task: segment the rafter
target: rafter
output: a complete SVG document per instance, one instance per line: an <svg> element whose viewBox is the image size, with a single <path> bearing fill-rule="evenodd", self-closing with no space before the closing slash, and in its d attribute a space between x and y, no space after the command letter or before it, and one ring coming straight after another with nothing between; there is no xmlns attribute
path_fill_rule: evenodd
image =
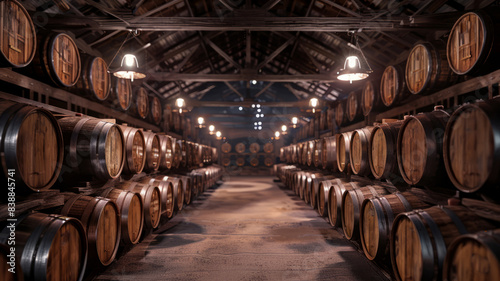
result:
<svg viewBox="0 0 500 281"><path fill-rule="evenodd" d="M242 98L244 98L244 97L233 85L232 86L229 82L225 81L224 82L228 88L232 90L235 93Z"/></svg>
<svg viewBox="0 0 500 281"><path fill-rule="evenodd" d="M156 72L149 75L147 79L155 79L159 81L189 81L204 82L235 81L248 81L253 80L275 82L285 82L316 81L336 83L337 79L328 74L306 74L284 75L254 74L250 73L232 74L214 74L194 73L196 74L188 73L164 72Z"/></svg>
<svg viewBox="0 0 500 281"><path fill-rule="evenodd" d="M214 43L212 41L205 37L203 37L204 42L207 44L221 56L232 65L236 68L240 70L242 69L242 66L235 61L225 52L221 49Z"/></svg>
<svg viewBox="0 0 500 281"><path fill-rule="evenodd" d="M274 83L275 82L269 82L269 83L253 97L257 98L258 97L267 91Z"/></svg>
<svg viewBox="0 0 500 281"><path fill-rule="evenodd" d="M281 1L282 0L271 0L267 2L262 6L262 10L263 9L267 11L271 9Z"/></svg>
<svg viewBox="0 0 500 281"><path fill-rule="evenodd" d="M257 66L257 69L261 69L263 67L277 56L290 45L296 40L296 37L291 37L283 44L279 47L272 53L263 61Z"/></svg>

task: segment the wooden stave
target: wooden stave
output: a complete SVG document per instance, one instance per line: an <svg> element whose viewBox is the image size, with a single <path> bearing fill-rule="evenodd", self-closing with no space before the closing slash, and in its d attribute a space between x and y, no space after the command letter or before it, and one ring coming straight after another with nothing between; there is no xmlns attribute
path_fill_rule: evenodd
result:
<svg viewBox="0 0 500 281"><path fill-rule="evenodd" d="M144 134L142 130L128 126L120 125L124 136L125 148L126 155L122 172L124 174L137 174L142 172L146 163L146 154L145 156L146 147ZM134 140L137 134L141 140L142 146L142 150L143 156L139 166L136 166L134 162L134 154L138 151L134 147Z"/></svg>
<svg viewBox="0 0 500 281"><path fill-rule="evenodd" d="M30 15L27 11L18 1L14 0L10 0L9 3L18 8L21 13L25 16L24 18L26 21L26 26L29 26L30 31L32 32L31 36L24 36L27 37L32 37L31 42L31 48L27 50L29 54L26 58L25 61L17 63L12 61L12 60L0 47L0 63L4 66L19 68L28 66L34 58L36 53L37 48L37 44L36 31L32 20ZM8 1L2 1L0 7L1 19L9 20L7 16L5 16L4 11L8 9L5 5ZM4 33L3 29L0 34L3 38ZM24 54L23 50L19 49L21 54ZM2 41L6 42L10 40L3 39ZM17 49L19 48L14 47L13 50ZM6 25L3 22L2 25Z"/></svg>
<svg viewBox="0 0 500 281"><path fill-rule="evenodd" d="M348 169L350 162L350 141L352 137L353 132L352 131L348 132L340 133L337 144L337 166L339 171L342 172L347 173L349 168ZM343 156L345 160L345 162L343 165L339 159ZM343 141L345 145L342 147L340 147Z"/></svg>
<svg viewBox="0 0 500 281"><path fill-rule="evenodd" d="M401 177L397 160L395 160L397 156L397 144L398 134L400 129L403 122L398 120L397 122L389 123L376 124L373 132L370 137L369 160L370 169L373 176L377 179L393 179ZM373 141L375 134L377 130L381 130L384 134L386 141L386 157L384 170L380 175L377 171L373 165ZM391 148L393 149L387 149L387 148Z"/></svg>
<svg viewBox="0 0 500 281"><path fill-rule="evenodd" d="M269 142L267 143L265 143L263 147L263 151L268 154L269 154L273 153L274 149L274 147L273 143Z"/></svg>
<svg viewBox="0 0 500 281"><path fill-rule="evenodd" d="M422 280L440 280L442 273L442 267L446 254L447 248L451 243L453 239L463 234L487 230L494 229L494 226L473 214L470 210L461 206L451 206L436 206L421 210L416 210L409 212L401 213L394 219L390 239L391 262L393 266L394 274L397 280L402 280L398 270L395 254L396 252L394 242L396 238L399 223L403 220L409 220L416 229L422 251L419 252L424 256L422 259ZM440 229L444 221L453 226L447 229L445 237ZM444 216L440 216L439 226L434 218L436 213L440 213ZM466 221L462 218L468 218ZM431 230L432 234L427 231ZM434 239L431 237L438 237Z"/></svg>
<svg viewBox="0 0 500 281"><path fill-rule="evenodd" d="M496 229L497 230L483 231L473 234L468 234L462 235L453 241L447 249L447 252L443 266L443 280L456 280L460 281L470 279L468 280L473 280L477 278L483 280L497 280L500 276L493 274L485 277L485 273L490 273L491 269L495 268L498 275L498 271L500 260L500 231ZM471 259L468 261L473 269L472 272L468 272L469 276L463 276L462 274L454 275L452 272L454 268L460 268L460 265L454 265L452 259L461 255L457 254L461 248L462 245L468 242L472 242L483 247L485 252L491 253L491 257L496 258L497 267L494 263L487 263L490 270L486 272L480 270L476 260L474 265L472 260L477 254L467 255L467 257ZM459 279L461 277L464 279Z"/></svg>
<svg viewBox="0 0 500 281"><path fill-rule="evenodd" d="M322 148L322 144L321 139L315 139L314 142L313 161L314 167L320 167L322 164L322 158L321 160L322 154L321 150Z"/></svg>
<svg viewBox="0 0 500 281"><path fill-rule="evenodd" d="M159 170L170 170L172 167L173 159L174 155L172 145L173 140L172 140L171 136L158 134L158 136L160 143L160 152L162 156L160 157Z"/></svg>
<svg viewBox="0 0 500 281"><path fill-rule="evenodd" d="M82 73L80 78L75 85L76 90L85 95L96 101L101 102L106 101L110 95L111 91L111 76L107 71L108 67L106 63L103 58L99 57L92 56L87 54L81 54L82 66ZM92 71L95 63L99 62L104 63L105 69L105 76L107 76L107 85L105 85L103 89L104 91L103 97L101 97L94 92L95 75Z"/></svg>
<svg viewBox="0 0 500 281"><path fill-rule="evenodd" d="M235 146L235 151L240 154L244 153L246 149L246 147L244 143L240 142L241 143L237 143Z"/></svg>
<svg viewBox="0 0 500 281"><path fill-rule="evenodd" d="M331 186L328 197L328 216L330 224L334 227L342 227L342 221L341 213L342 200L343 194L348 191L353 189L357 189L365 185L365 183L357 182L347 182L343 180L338 181L338 182Z"/></svg>
<svg viewBox="0 0 500 281"><path fill-rule="evenodd" d="M338 135L333 135L335 136L326 137L322 139L322 166L324 170L330 169L334 171L334 172L338 170L337 161L337 151L337 146L336 148Z"/></svg>
<svg viewBox="0 0 500 281"><path fill-rule="evenodd" d="M132 98L133 94L130 80L113 77L111 81L111 85L112 85L110 94L113 106L118 109L125 112L129 110L132 104Z"/></svg>
<svg viewBox="0 0 500 281"><path fill-rule="evenodd" d="M353 122L358 119L361 115L360 113L361 111L360 96L358 92L354 91L350 92L347 98L346 112L347 118L349 122Z"/></svg>
<svg viewBox="0 0 500 281"><path fill-rule="evenodd" d="M89 265L101 265L106 266L112 263L116 256L119 247L121 236L120 221L121 223L120 213L115 203L111 200L101 197L93 197L81 195L74 195L69 198L69 200L65 200L65 204L61 211L61 215L72 217L79 219L82 223L86 232L88 243L88 249ZM98 243L99 235L98 230L99 221L102 217L105 211L103 210L109 206L111 206L115 212L116 226L116 235L113 249L107 259L103 260L99 254L99 241ZM82 205L80 206L76 205L79 201ZM85 207L82 211L80 207ZM108 226L111 224L105 224Z"/></svg>
<svg viewBox="0 0 500 281"><path fill-rule="evenodd" d="M491 169L490 173L486 180L479 187L473 188L468 188L458 181L451 167L450 150L449 152L450 144L450 137L452 133L453 125L455 124L456 120L461 114L470 109L476 109L482 111L489 119L491 127L493 131L498 130L499 126L500 115L498 109L500 106L499 100L493 99L494 100L482 101L476 101L475 103L463 105L452 113L446 126L443 143L443 156L445 168L449 178L455 187L459 190L466 193L480 192L485 193L498 194L497 184L500 180L500 169L496 168L500 164L498 160L500 156L498 149L494 148L492 152L492 161L490 165ZM498 143L498 134L493 132L493 138L494 136L493 144Z"/></svg>
<svg viewBox="0 0 500 281"><path fill-rule="evenodd" d="M360 217L361 213L360 212L361 207L364 200L377 196L381 196L389 194L389 191L385 187L378 185L369 185L344 192L342 196L342 205L341 209L342 215L342 226L344 233L345 237L350 240L360 240L360 229L359 225ZM350 208L352 206L353 217L348 218L346 214L346 209ZM353 221L352 228L347 225L350 219ZM352 205L348 204L350 201Z"/></svg>
<svg viewBox="0 0 500 281"><path fill-rule="evenodd" d="M47 280L47 269L50 251L50 247L45 246L51 245L60 228L67 224L71 224L77 231L80 235L81 240L80 242L81 252L79 265L80 269L79 275L74 279L79 281L83 280L88 258L88 248L86 232L82 224L78 219L54 214L46 214L35 212L36 213L25 214L18 217L15 223L16 227L16 247L15 251L25 280L42 281ZM0 243L6 243L9 236L10 230L6 228L0 232ZM74 263L69 266L74 267Z"/></svg>
<svg viewBox="0 0 500 281"><path fill-rule="evenodd" d="M437 91L446 87L455 82L458 78L452 71L447 61L446 51L446 47L445 43L438 40L430 42L423 42L416 44L410 52L407 61L405 75L405 79L407 87L411 94L419 95L423 95ZM423 85L422 85L420 89L414 89L408 76L410 61L412 53L416 48L424 48L428 54L430 62L428 66L428 74Z"/></svg>
<svg viewBox="0 0 500 281"><path fill-rule="evenodd" d="M338 127L339 127L346 122L346 109L345 111L346 105L346 101L344 100L340 100L342 101L338 101L336 106L335 109L335 122Z"/></svg>
<svg viewBox="0 0 500 281"><path fill-rule="evenodd" d="M313 178L310 185L310 189L308 190L309 194L309 200L310 206L314 209L318 209L319 202L318 198L320 193L320 186L323 181L328 180L334 179L335 177L331 175L327 175L319 174L314 178Z"/></svg>
<svg viewBox="0 0 500 281"><path fill-rule="evenodd" d="M182 152L181 148L180 143L178 143L176 139L173 139L172 148L173 146L173 153L172 168L174 168L176 169L180 167L182 156Z"/></svg>
<svg viewBox="0 0 500 281"><path fill-rule="evenodd" d="M135 94L133 96L133 102L130 108L131 112L140 118L145 119L148 117L150 110L149 95L145 88L141 87L140 87L135 90Z"/></svg>
<svg viewBox="0 0 500 281"><path fill-rule="evenodd" d="M251 143L249 147L249 149L250 153L254 154L259 152L260 150L260 145L258 143L254 142L255 143Z"/></svg>
<svg viewBox="0 0 500 281"><path fill-rule="evenodd" d="M221 147L221 151L224 153L229 153L231 150L231 144L227 142L226 142L222 144Z"/></svg>
<svg viewBox="0 0 500 281"><path fill-rule="evenodd" d="M316 144L314 140L309 140L311 141L307 141L306 144L307 149L306 150L306 162L307 166L312 166L313 164L313 160L315 148Z"/></svg>
<svg viewBox="0 0 500 281"><path fill-rule="evenodd" d="M423 209L431 206L423 202L417 197L410 192L395 192L397 193L380 196L376 196L371 198L367 198L363 201L360 212L360 218L359 222L362 247L366 257L370 260L374 260L385 261L389 256L389 237L392 227L393 220L399 213L411 211L415 209ZM366 235L364 224L365 220L365 210L370 203L373 207L377 218L379 234L374 236L379 236L377 250L375 254L371 253L367 248Z"/></svg>
<svg viewBox="0 0 500 281"><path fill-rule="evenodd" d="M187 144L185 140L177 140L180 150L179 149L180 155L180 166L183 167L187 167L188 160L187 159L188 154L187 149Z"/></svg>
<svg viewBox="0 0 500 281"><path fill-rule="evenodd" d="M373 80L368 80L363 88L361 96L361 109L364 116L368 116L370 113L375 112L381 107L380 92L379 94L380 88L380 80L381 79L377 80L371 79ZM371 87L372 90L373 88L373 92L371 96L371 103L367 104L366 100L369 93L367 89L367 87Z"/></svg>
<svg viewBox="0 0 500 281"><path fill-rule="evenodd" d="M142 201L139 194L132 192L124 190L112 188L108 188L101 193L100 196L104 197L114 202L119 210L120 216L121 242L125 245L133 245L139 243L144 225L144 218ZM135 237L131 237L131 233L129 233L129 215L131 202L133 197L138 198L140 205L140 212L141 214L140 225L138 228L138 233Z"/></svg>
<svg viewBox="0 0 500 281"><path fill-rule="evenodd" d="M312 195L312 191L313 187L318 185L319 183L320 182L314 179L318 178L322 178L324 174L320 173L310 173L308 177L307 176L306 181L303 187L303 198L306 204L311 204Z"/></svg>
<svg viewBox="0 0 500 281"><path fill-rule="evenodd" d="M96 119L73 117L67 117L57 120L60 126L62 131L66 155L64 164L70 168L65 175L61 173L60 178L70 180L70 177L80 179L84 179L92 176L97 178L106 180L117 178L122 172L125 160L125 147L123 144L124 139L122 130L118 125ZM107 167L103 167L106 163L106 142L108 134L113 128L117 129L122 139L122 161L119 168L114 175L110 174ZM90 144L89 148L90 152L84 151L77 144L79 143ZM81 165L75 166L79 161ZM90 156L95 154L95 158Z"/></svg>
<svg viewBox="0 0 500 281"><path fill-rule="evenodd" d="M434 110L433 112L425 113L420 113L414 116L409 116L405 118L398 134L397 149L397 157L400 174L407 184L431 186L447 185L448 177L442 177L442 175L446 175L443 158L443 136L439 137L433 132L442 131L444 136L445 128L450 116L448 113L442 110ZM431 146L431 149L427 149L425 157L426 159L426 165L420 179L415 182L408 178L404 171L401 153L402 146L401 144L405 128L411 120L415 120L420 123L424 130L426 139L428 141L435 145ZM425 148L430 148L427 144Z"/></svg>
<svg viewBox="0 0 500 281"><path fill-rule="evenodd" d="M150 108L148 116L149 116L149 121L153 123L153 124L160 125L161 122L163 118L163 108L161 100L156 96L150 96L149 99L150 104Z"/></svg>
<svg viewBox="0 0 500 281"><path fill-rule="evenodd" d="M177 211L181 211L183 208L184 203L185 199L184 198L184 194L182 186L183 186L183 182L182 179L170 176L169 176L167 180L168 181L172 183L173 189L173 196L175 204L174 205L174 212Z"/></svg>
<svg viewBox="0 0 500 281"><path fill-rule="evenodd" d="M323 180L320 184L318 188L318 200L317 198L318 204L318 208L317 208L319 216L323 217L327 216L327 212L324 211L327 210L328 206L328 194L333 183L336 179L331 179L329 180Z"/></svg>
<svg viewBox="0 0 500 281"><path fill-rule="evenodd" d="M350 158L349 163L351 163L351 168L354 174L363 176L367 176L371 175L369 160L370 139L374 128L373 126L368 126L363 128L353 131L350 141L349 146L349 156ZM359 168L357 166L357 162L354 158L353 148L353 144L356 137L358 135L361 142L361 159L357 159L360 161Z"/></svg>
<svg viewBox="0 0 500 281"><path fill-rule="evenodd" d="M383 104L387 107L391 107L405 99L410 93L406 87L406 83L404 75L404 68L402 63L398 65L393 65L386 67L380 81L380 98ZM391 71L389 70L395 71L397 77L395 86L398 86L396 90L394 99L390 102L385 99L384 95L385 93L384 86L386 74L386 71Z"/></svg>
<svg viewBox="0 0 500 281"><path fill-rule="evenodd" d="M13 178L16 182L16 195L22 195L48 189L53 186L61 173L64 153L64 144L62 135L62 131L55 117L48 111L44 109L8 101L3 101L0 104L0 129L3 129L0 135L0 147L1 151L0 160L0 166L5 166L0 173L0 178L7 182L7 178ZM42 186L32 186L22 176L19 160L17 153L19 145L18 139L20 130L24 121L29 115L35 113L41 113L52 123L57 143L56 146L57 156L55 168L50 179ZM16 170L14 177L9 177L5 174L7 168ZM4 200L7 194L6 192L0 199ZM48 146L44 149L54 148ZM46 157L41 158L46 159Z"/></svg>
<svg viewBox="0 0 500 281"><path fill-rule="evenodd" d="M194 193L193 190L193 186L191 178L185 175L177 174L170 175L178 178L181 179L182 185L183 194L184 199L184 203L186 206L190 204L193 198Z"/></svg>
<svg viewBox="0 0 500 281"><path fill-rule="evenodd" d="M160 203L161 201L161 214L166 216L169 219L173 217L174 213L173 187L172 183L168 181L168 176L159 175L151 177L147 176L138 181L141 183L156 187L160 190L161 198Z"/></svg>
<svg viewBox="0 0 500 281"><path fill-rule="evenodd" d="M162 157L160 144L160 140L157 134L153 132L149 131L143 131L144 136L145 140L145 159L146 157L145 165L143 170L146 172L152 172L157 171L160 167L161 157Z"/></svg>
<svg viewBox="0 0 500 281"><path fill-rule="evenodd" d="M127 181L115 183L114 187L120 189L129 191L134 192L140 195L142 201L144 218L143 237L150 230L158 227L160 222L161 210L161 192L159 188L155 186L149 184L145 184L137 182Z"/></svg>

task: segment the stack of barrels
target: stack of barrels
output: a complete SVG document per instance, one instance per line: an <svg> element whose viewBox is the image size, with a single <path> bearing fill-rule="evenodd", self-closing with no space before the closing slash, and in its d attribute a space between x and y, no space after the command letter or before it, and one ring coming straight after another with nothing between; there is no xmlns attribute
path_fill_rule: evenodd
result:
<svg viewBox="0 0 500 281"><path fill-rule="evenodd" d="M238 142L233 146L230 142L226 142L221 145L222 159L221 164L226 167L233 165L234 166L241 167L245 166L258 167L260 166L271 167L275 164L275 151L274 144L271 142L260 144L256 142L251 143L248 145L243 142Z"/></svg>

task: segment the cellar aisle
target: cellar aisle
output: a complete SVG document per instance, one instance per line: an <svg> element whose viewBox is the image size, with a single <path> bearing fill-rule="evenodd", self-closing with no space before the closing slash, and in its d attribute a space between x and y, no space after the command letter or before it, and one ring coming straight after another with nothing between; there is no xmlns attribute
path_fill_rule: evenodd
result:
<svg viewBox="0 0 500 281"><path fill-rule="evenodd" d="M278 188L283 184L273 182L273 177L226 177L224 183L216 189L211 189L160 229L123 256L98 276L95 280L230 280L366 280L375 281L388 279L375 265L370 262L322 218L313 210L288 190Z"/></svg>

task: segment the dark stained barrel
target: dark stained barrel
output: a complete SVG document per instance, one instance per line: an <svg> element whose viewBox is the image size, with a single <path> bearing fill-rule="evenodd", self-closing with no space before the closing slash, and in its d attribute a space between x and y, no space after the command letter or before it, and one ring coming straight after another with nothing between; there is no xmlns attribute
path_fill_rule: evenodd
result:
<svg viewBox="0 0 500 281"><path fill-rule="evenodd" d="M235 146L235 151L240 154L244 153L246 149L246 147L244 143L240 142L241 143L237 143Z"/></svg>
<svg viewBox="0 0 500 281"><path fill-rule="evenodd" d="M132 103L132 90L131 83L129 79L114 78L112 80L112 86L111 90L112 96L112 104L117 108L123 111L127 111L131 107Z"/></svg>
<svg viewBox="0 0 500 281"><path fill-rule="evenodd" d="M346 116L346 100L340 100L342 101L338 101L335 107L335 122L338 127L339 127L345 123L347 119Z"/></svg>
<svg viewBox="0 0 500 281"><path fill-rule="evenodd" d="M172 168L173 159L174 155L173 150L173 138L167 135L158 135L160 143L160 150L162 154L160 162L160 169L163 170L168 170Z"/></svg>
<svg viewBox="0 0 500 281"><path fill-rule="evenodd" d="M158 170L160 166L161 157L160 150L160 141L158 135L150 131L143 132L145 139L145 145L146 143L145 150L146 162L144 167L144 171L152 172Z"/></svg>
<svg viewBox="0 0 500 281"><path fill-rule="evenodd" d="M157 96L152 96L149 98L150 102L150 122L151 120L153 124L159 125L162 120L163 114L163 109L162 104L160 100Z"/></svg>
<svg viewBox="0 0 500 281"><path fill-rule="evenodd" d="M315 148L316 144L314 140L311 140L306 142L307 147L306 154L306 159L307 166L312 166L313 164L313 160Z"/></svg>
<svg viewBox="0 0 500 281"><path fill-rule="evenodd" d="M396 157L397 153L397 140L399 131L403 122L401 121L396 121L396 122L376 124L370 138L369 160L371 172L376 179L386 178L387 179L393 179L399 177L400 175L399 169Z"/></svg>
<svg viewBox="0 0 500 281"><path fill-rule="evenodd" d="M315 139L314 142L313 161L315 167L321 167L322 163L322 140L320 139Z"/></svg>
<svg viewBox="0 0 500 281"><path fill-rule="evenodd" d="M380 91L380 80L376 81L374 80L366 81L362 91L361 98L361 108L364 116L368 116L371 113L375 111L380 107L381 103L379 91Z"/></svg>
<svg viewBox="0 0 500 281"><path fill-rule="evenodd" d="M347 118L350 122L353 122L361 116L361 110L360 97L359 92L353 91L351 92L350 92L347 98L346 112Z"/></svg>
<svg viewBox="0 0 500 281"><path fill-rule="evenodd" d="M140 118L145 119L147 118L150 110L149 98L148 93L145 88L141 87L139 87L135 92L134 98L132 103L131 110L134 114Z"/></svg>
<svg viewBox="0 0 500 281"><path fill-rule="evenodd" d="M340 172L348 173L348 165L350 162L350 143L353 132L352 131L350 132L341 133L338 138L337 147L337 165Z"/></svg>
<svg viewBox="0 0 500 281"><path fill-rule="evenodd" d="M61 211L61 215L77 218L82 222L87 234L89 254L89 266L103 265L106 266L110 264L114 261L118 248L121 236L120 223L120 213L115 203L103 197L94 197L79 195L75 195L66 199L65 204Z"/></svg>
<svg viewBox="0 0 500 281"><path fill-rule="evenodd" d="M338 168L337 163L337 143L338 135L334 136L326 137L322 139L322 149L321 151L322 155L321 159L322 161L322 165L323 169L331 169L336 172Z"/></svg>
<svg viewBox="0 0 500 281"><path fill-rule="evenodd" d="M81 223L78 219L59 215L49 215L41 213L31 213L17 218L15 236L15 249L16 259L19 263L22 270L25 280L71 280L73 281L82 280L85 270L87 262L87 240L85 230ZM6 227L0 234L0 243L6 244L10 234L10 230ZM5 273L1 272L0 277Z"/></svg>
<svg viewBox="0 0 500 281"><path fill-rule="evenodd" d="M82 55L82 74L75 87L82 93L92 99L99 101L105 101L110 94L111 84L111 77L108 71L108 66L103 58L87 55Z"/></svg>
<svg viewBox="0 0 500 281"><path fill-rule="evenodd" d="M258 143L254 142L255 143L251 143L249 147L250 152L254 154L258 153L260 150L260 145Z"/></svg>
<svg viewBox="0 0 500 281"><path fill-rule="evenodd" d="M136 174L142 172L145 164L146 158L146 145L144 136L143 131L132 127L121 125L120 127L123 132L126 157L123 170L123 174Z"/></svg>
<svg viewBox="0 0 500 281"><path fill-rule="evenodd" d="M273 152L274 150L274 144L269 142L270 143L265 143L263 147L264 152L269 154Z"/></svg>
<svg viewBox="0 0 500 281"><path fill-rule="evenodd" d="M17 67L25 67L32 61L35 55L36 45L36 32L31 17L24 7L17 1L10 0L12 1L0 1L0 11L2 26L0 30L1 43L0 48L0 61L4 66Z"/></svg>
<svg viewBox="0 0 500 281"><path fill-rule="evenodd" d="M174 156L173 155L172 167L175 168L179 168L181 163L182 157L182 152L181 147L179 142L174 139L172 144Z"/></svg>
<svg viewBox="0 0 500 281"><path fill-rule="evenodd" d="M224 153L229 153L231 151L231 147L232 148L230 143L226 142L227 143L223 143L221 146L221 151Z"/></svg>
<svg viewBox="0 0 500 281"><path fill-rule="evenodd" d="M65 152L66 154L64 163L66 168L61 174L64 180L84 180L92 176L96 178L105 180L117 178L121 174L125 159L125 150L124 139L122 131L118 125L97 119L74 117L67 117L58 120L63 133Z"/></svg>
<svg viewBox="0 0 500 281"><path fill-rule="evenodd" d="M369 126L361 129L355 130L352 135L350 143L350 152L349 154L351 166L353 173L360 175L367 176L371 174L369 163L369 159L370 139L374 127Z"/></svg>
<svg viewBox="0 0 500 281"><path fill-rule="evenodd" d="M382 101L385 106L390 107L398 103L408 96L409 93L405 81L404 68L400 65L392 65L385 68L380 83L380 96Z"/></svg>
<svg viewBox="0 0 500 281"><path fill-rule="evenodd" d="M49 111L39 108L9 101L1 101L0 106L0 166L2 169L0 176L4 183L4 191L0 199L7 196L7 186L12 180L8 182L8 178L15 179L16 195L21 195L50 188L55 182L61 170L64 152L63 149L64 145L61 130L55 118Z"/></svg>

